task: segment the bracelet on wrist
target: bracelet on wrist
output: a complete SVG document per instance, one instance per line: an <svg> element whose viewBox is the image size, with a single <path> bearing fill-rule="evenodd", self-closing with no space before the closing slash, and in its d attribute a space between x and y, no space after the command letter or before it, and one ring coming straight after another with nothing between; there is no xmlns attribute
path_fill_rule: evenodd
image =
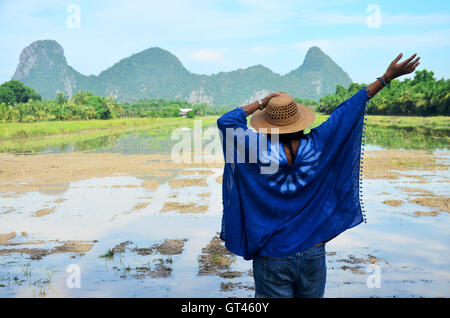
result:
<svg viewBox="0 0 450 318"><path fill-rule="evenodd" d="M389 89L390 85L390 84L383 80L382 77L378 77L377 79L382 83L384 87L388 87Z"/></svg>
<svg viewBox="0 0 450 318"><path fill-rule="evenodd" d="M390 84L392 80L393 79L387 76L385 75L387 74L383 74L382 78L389 84Z"/></svg>

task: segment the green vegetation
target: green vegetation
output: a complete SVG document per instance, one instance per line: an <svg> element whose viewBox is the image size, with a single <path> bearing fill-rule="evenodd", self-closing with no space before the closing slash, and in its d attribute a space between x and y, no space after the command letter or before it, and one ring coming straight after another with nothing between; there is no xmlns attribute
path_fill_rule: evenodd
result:
<svg viewBox="0 0 450 318"><path fill-rule="evenodd" d="M369 101L368 114L391 115L441 115L450 116L450 80L436 80L432 71L423 70L417 71L413 79L406 79L402 81L394 80L390 83L391 88L386 88ZM352 83L347 90L338 84L335 94L331 94L321 98L317 111L329 114L343 101L350 97L367 84L360 84Z"/></svg>
<svg viewBox="0 0 450 318"><path fill-rule="evenodd" d="M165 118L174 117L178 117L180 112L180 108L191 108L191 105L185 101L178 100L174 101L166 101L162 99L153 99L149 100L141 100L136 102L130 103L123 103L122 107L123 107L125 116L130 117L153 117L151 118L160 117Z"/></svg>
<svg viewBox="0 0 450 318"><path fill-rule="evenodd" d="M194 118L195 116L216 115L220 115L232 109L232 107L224 108L226 107L212 107L206 104L201 104L193 105L186 101L180 100L170 101L162 99L145 99L134 102L126 102L121 104L124 112L124 117L140 117L161 118L178 117L181 109L192 108L192 110L187 113L187 118Z"/></svg>
<svg viewBox="0 0 450 318"><path fill-rule="evenodd" d="M0 153L37 153L45 151L57 152L102 150L114 147L114 151L125 153L148 153L170 151L171 140L170 135L173 129L181 127L193 128L194 120L182 117L162 119L155 118L126 118L106 120L58 121L27 123L0 123ZM442 116L417 117L409 116L383 116L369 115L367 123L366 143L388 148L423 149L447 148L450 143L450 117ZM206 116L201 118L203 127L214 126L218 116ZM311 128L318 126L327 119L328 115L317 113L316 119ZM119 140L127 140L125 144L122 142L119 149L115 146ZM310 129L306 129L304 133L309 133Z"/></svg>
<svg viewBox="0 0 450 318"><path fill-rule="evenodd" d="M193 73L186 69L177 57L164 49L153 47L124 58L98 75L85 76L67 64L63 49L58 42L51 40L35 41L26 48L27 57L33 60L32 68L24 59L17 67L13 79L22 81L26 85L32 87L45 99L54 98L58 90L69 96L79 91L91 91L98 96L117 96L118 101L131 101L160 98L168 100L184 99L197 103L207 102L216 106L239 106L258 92L284 90L292 95L316 99L332 92L338 84L347 87L351 82L350 77L329 57L317 47L310 48L302 65L285 75L280 75L261 65L256 65L243 69L207 75Z"/></svg>
<svg viewBox="0 0 450 318"><path fill-rule="evenodd" d="M235 107L212 107L205 104L193 105L183 100L145 99L133 102L121 103L110 97L95 96L90 92L80 91L70 98L59 92L53 100L43 100L31 89L16 81L10 81L0 85L0 138L0 152L19 153L35 153L45 151L54 151L58 152L114 149L125 153L163 151L170 145L170 134L175 128L184 127L192 128L195 116L202 116L203 126L207 127L215 124L217 117ZM401 81L393 80L390 89L385 89L369 102L369 113L368 120L367 143L388 148L425 149L447 148L449 143L450 129L449 105L450 101L450 80L435 80L433 72L417 71L415 78ZM294 98L297 102L313 108L316 112L316 120L306 133L326 120L335 107L361 89L365 85L352 83L348 89L337 86L336 93L323 97L319 102L306 98ZM180 117L180 108L192 108L185 117ZM123 142L118 150L115 145L120 138ZM408 116L386 116L404 112ZM414 118L413 114L428 115ZM445 115L431 117L432 114Z"/></svg>
<svg viewBox="0 0 450 318"><path fill-rule="evenodd" d="M194 120L182 117L162 119L156 118L125 118L106 120L60 121L46 121L31 123L18 123L14 122L0 123L0 153L35 153L50 150L59 152L74 151L85 151L112 146L120 138L127 136L134 136L138 139L143 138L146 142L138 147L153 147L157 149L167 148L167 142L173 129L183 127L193 128ZM203 128L216 124L217 116L205 116L201 117Z"/></svg>
<svg viewBox="0 0 450 318"><path fill-rule="evenodd" d="M38 94L31 88L24 85L19 81L15 80L11 80L0 85L0 104L2 103L6 105L13 105L17 103L25 103L31 100L41 100L41 96Z"/></svg>
<svg viewBox="0 0 450 318"><path fill-rule="evenodd" d="M294 96L317 100L321 97L333 92L338 84L346 88L353 82L346 72L318 47L311 47L308 51L302 65L295 70L285 75L287 81L280 86L282 90L287 92ZM280 90L278 87L276 90Z"/></svg>
<svg viewBox="0 0 450 318"><path fill-rule="evenodd" d="M377 127L376 122L372 124L368 124L368 128L366 131L366 144L377 145L389 149L409 149L432 150L437 148L444 149L444 148L448 149L450 144L450 139L449 120L446 121L447 128L439 130L435 130L428 127L405 127L399 128ZM368 122L372 119L370 116Z"/></svg>
<svg viewBox="0 0 450 318"><path fill-rule="evenodd" d="M294 99L296 103L298 103L309 107L317 111L318 105L319 107L319 102L316 101L312 99L303 98L295 97Z"/></svg>
<svg viewBox="0 0 450 318"><path fill-rule="evenodd" d="M222 114L232 108L211 107L205 104L194 105L182 100L146 99L133 102L120 103L111 97L94 96L92 92L79 91L70 99L59 91L54 100L43 100L30 88L25 86L19 81L13 80L0 85L0 121L5 122L9 121L26 123L40 121L65 121L69 120L110 119L125 117L156 118L161 118L180 117L180 108L192 108L192 111L188 112L188 118L194 118L195 116L216 115Z"/></svg>
<svg viewBox="0 0 450 318"><path fill-rule="evenodd" d="M366 143L387 148L400 149L413 149L432 150L438 148L448 148L450 143L450 117L446 116L429 116L425 117L419 116L397 116L375 115L369 115L367 120Z"/></svg>
<svg viewBox="0 0 450 318"><path fill-rule="evenodd" d="M84 92L80 91L69 100L65 95L59 92L54 100L41 100L40 97L35 99L30 98L25 101L20 101L16 93L16 102L10 103L0 102L0 120L4 122L8 121L19 122L49 121L58 120L72 120L95 119L109 119L123 116L124 112L121 105L112 98L95 96L90 92ZM3 84L8 84L15 81L11 81ZM27 86L25 89L29 89Z"/></svg>
<svg viewBox="0 0 450 318"><path fill-rule="evenodd" d="M194 118L195 116L195 111L193 110L189 110L191 111L188 111L186 115L187 115L187 118Z"/></svg>
<svg viewBox="0 0 450 318"><path fill-rule="evenodd" d="M366 144L375 145L390 149L410 149L433 150L437 148L448 148L450 144L450 117L446 116L397 116L375 115L367 115ZM318 126L326 120L330 116L325 114L316 112L315 121L308 129L305 129L305 134L309 133L311 129ZM313 108L314 105L307 105Z"/></svg>
<svg viewBox="0 0 450 318"><path fill-rule="evenodd" d="M107 252L99 256L101 258L111 259L113 258L115 254L113 250L111 249L110 248Z"/></svg>
<svg viewBox="0 0 450 318"><path fill-rule="evenodd" d="M193 121L183 117L178 117L167 120L163 120L156 118L126 118L107 120L109 121L99 120L67 121L35 122L37 123L0 123L0 140L31 137L70 134L84 132L92 132L102 130L132 130L151 129L155 131L167 131L179 127L193 127ZM201 118L204 124L213 122L217 117L207 116Z"/></svg>

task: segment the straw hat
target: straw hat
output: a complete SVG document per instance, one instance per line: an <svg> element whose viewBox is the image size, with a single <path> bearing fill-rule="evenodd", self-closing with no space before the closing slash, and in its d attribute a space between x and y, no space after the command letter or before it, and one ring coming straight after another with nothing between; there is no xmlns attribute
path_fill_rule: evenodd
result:
<svg viewBox="0 0 450 318"><path fill-rule="evenodd" d="M254 113L250 120L250 123L253 128L257 130L261 128L267 128L269 134L272 128L278 128L278 133L283 134L295 132L308 128L315 120L315 112L310 108L301 104L296 103L288 93L282 92L279 96L273 97L268 101L267 105L263 110L259 110Z"/></svg>

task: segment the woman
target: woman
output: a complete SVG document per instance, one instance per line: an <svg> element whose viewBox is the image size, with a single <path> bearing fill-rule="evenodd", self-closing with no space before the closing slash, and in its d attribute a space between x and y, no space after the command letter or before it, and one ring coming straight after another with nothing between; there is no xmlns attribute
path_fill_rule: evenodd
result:
<svg viewBox="0 0 450 318"><path fill-rule="evenodd" d="M361 223L364 219L360 193L360 178L362 170L361 145L364 138L366 103L394 78L413 72L419 64L419 58L415 54L400 64L401 53L391 63L384 75L338 106L324 123L312 129L309 134L302 134L314 121L314 112L306 106L295 103L289 94L282 92L272 93L263 99L227 113L218 119L217 124L221 134L225 160L223 179L223 213L221 237L229 251L253 261L253 272L255 283L255 297L323 297L326 278L325 243L344 231ZM251 124L258 132L248 129L247 116L252 115Z"/></svg>

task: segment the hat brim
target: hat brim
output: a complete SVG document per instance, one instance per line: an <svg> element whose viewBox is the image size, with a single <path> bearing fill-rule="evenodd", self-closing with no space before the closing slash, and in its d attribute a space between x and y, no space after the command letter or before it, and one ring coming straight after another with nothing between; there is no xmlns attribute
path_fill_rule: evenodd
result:
<svg viewBox="0 0 450 318"><path fill-rule="evenodd" d="M299 119L292 123L285 125L278 125L267 122L265 118L265 110L259 110L254 113L250 119L250 124L254 129L258 131L261 129L267 129L267 133L271 133L272 129L274 129L272 133L276 133L281 134L291 133L306 129L311 126L315 119L315 112L310 108L304 105L296 103L300 115ZM275 130L278 129L278 132Z"/></svg>

